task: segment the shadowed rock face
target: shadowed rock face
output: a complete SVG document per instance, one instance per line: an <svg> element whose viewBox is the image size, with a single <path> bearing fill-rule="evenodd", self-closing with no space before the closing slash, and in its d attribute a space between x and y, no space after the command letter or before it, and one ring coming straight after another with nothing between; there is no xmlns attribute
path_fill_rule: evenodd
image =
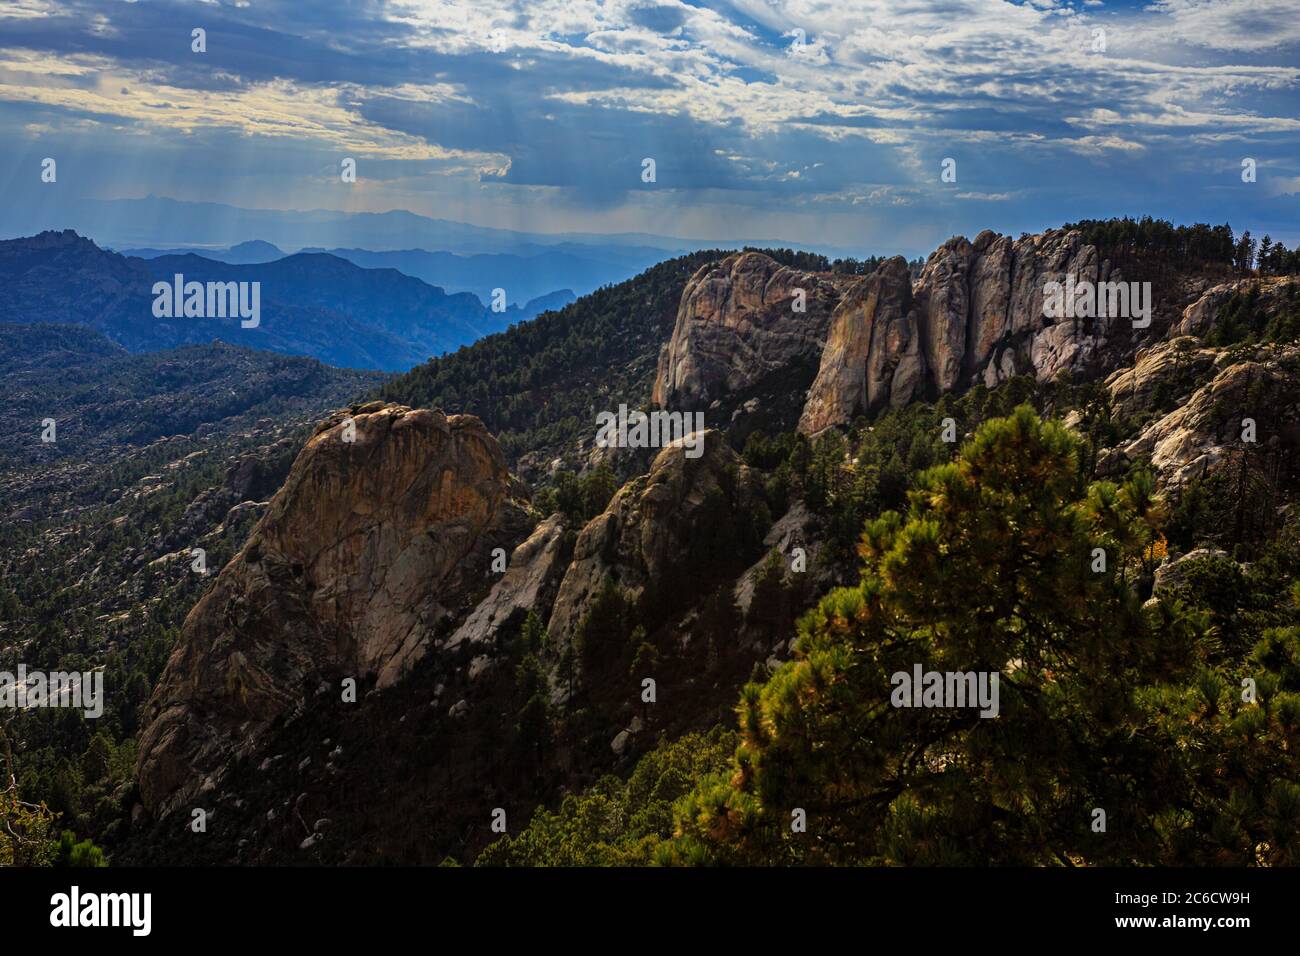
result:
<svg viewBox="0 0 1300 956"><path fill-rule="evenodd" d="M781 266L766 255L744 252L700 269L687 284L682 297L672 338L662 351L652 399L664 408L702 410L713 400L752 385L773 372L804 362L816 362L825 341L833 307L850 280L846 277L807 273ZM799 290L803 290L803 312L795 311Z"/></svg>
<svg viewBox="0 0 1300 956"><path fill-rule="evenodd" d="M381 688L394 682L425 653L436 627L460 608L469 592L483 583L491 547L516 542L522 515L498 444L477 418L372 402L355 410L355 440L349 443L347 413L335 413L307 443L246 544L187 617L181 636L147 707L137 769L142 799L151 812L166 813L213 786L229 758L253 752L260 732L302 705L305 693L327 677L374 677Z"/></svg>
<svg viewBox="0 0 1300 956"><path fill-rule="evenodd" d="M565 541L565 529L561 515L555 514L541 522L527 539L515 549L509 560L507 569L488 595L446 642L446 649L454 649L465 641L482 644L488 642L519 613L537 612L545 616L554 600L568 557Z"/></svg>
<svg viewBox="0 0 1300 956"><path fill-rule="evenodd" d="M648 585L669 579L674 569L688 559L705 523L718 517L710 510L729 475L735 476L736 499L722 498L727 508L742 509L757 496L749 470L717 430L704 432L704 452L699 458L687 458L680 443L668 446L659 453L649 474L633 479L618 491L603 513L590 520L578 536L572 560L561 583L548 626L551 636L568 641L607 578L617 584L631 600L638 599Z"/></svg>

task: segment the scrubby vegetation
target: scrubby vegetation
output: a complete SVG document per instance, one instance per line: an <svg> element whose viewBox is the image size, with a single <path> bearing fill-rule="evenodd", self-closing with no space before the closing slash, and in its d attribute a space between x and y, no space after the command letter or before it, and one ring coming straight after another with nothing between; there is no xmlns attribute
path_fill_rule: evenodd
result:
<svg viewBox="0 0 1300 956"><path fill-rule="evenodd" d="M1295 520L1249 569L1196 558L1175 588L1150 594L1167 516L1149 475L1138 469L1120 484L1087 480L1080 438L1026 406L979 426L953 459L920 473L902 511L886 510L868 522L860 544L862 580L828 595L799 622L796 658L765 680L745 686L738 705L740 744L732 760L675 801L671 837L637 832L630 858L605 853L601 863L650 858L660 863L1124 864L1295 864L1300 858L1300 789L1294 748L1300 729L1300 551ZM971 710L897 708L890 705L891 675L919 664L938 670L1001 672L1001 714L988 720ZM629 794L611 783L536 816L526 832L485 854L485 862L569 863L564 851L609 802L624 806ZM708 749L684 739L642 759L645 775L687 760L694 745L701 768L710 764ZM806 833L791 825L797 810L806 815ZM1109 559L1096 570L1096 547Z"/></svg>
<svg viewBox="0 0 1300 956"><path fill-rule="evenodd" d="M30 670L81 672L103 667L104 714L92 722L76 709L6 710L5 737L11 751L0 815L28 840L7 850L11 859L84 865L103 860L98 846L119 838L130 809L119 804L132 785L140 715L190 609L243 542L257 513L227 511L245 497L264 502L278 488L316 416L374 386L380 375L327 368L316 361L217 344L139 355L127 354L93 331L62 326L0 326L0 369L11 395L0 421L16 449L0 469L0 672L16 673L19 661ZM48 415L58 422L56 442L40 442L41 420ZM193 573L191 547L203 547L208 574ZM242 457L247 472L226 492L232 465Z"/></svg>

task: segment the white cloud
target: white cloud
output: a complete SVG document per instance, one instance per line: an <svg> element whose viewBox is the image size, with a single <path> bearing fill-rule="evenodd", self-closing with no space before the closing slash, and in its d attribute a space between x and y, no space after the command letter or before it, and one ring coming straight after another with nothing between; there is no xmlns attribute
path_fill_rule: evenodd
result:
<svg viewBox="0 0 1300 956"><path fill-rule="evenodd" d="M1173 39L1192 45L1217 50L1245 52L1300 46L1300 17L1294 0L1157 0L1150 9L1160 14L1160 29Z"/></svg>

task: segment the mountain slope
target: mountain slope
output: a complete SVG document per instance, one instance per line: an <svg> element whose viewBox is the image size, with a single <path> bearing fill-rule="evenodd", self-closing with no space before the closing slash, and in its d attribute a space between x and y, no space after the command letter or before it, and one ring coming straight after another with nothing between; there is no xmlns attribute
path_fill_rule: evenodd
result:
<svg viewBox="0 0 1300 956"><path fill-rule="evenodd" d="M429 479L423 434L457 418L374 401L328 418L272 501L237 505L226 533L238 556L180 631L168 678L159 686L136 788L118 782L112 847L120 861L246 863L573 859L554 832L600 815L610 772L642 779L669 765L708 768L705 782L659 778L664 794L692 797L680 810L629 791L617 799L646 809L627 859L875 862L968 860L1146 862L1205 858L1175 827L1093 857L1067 776L1106 789L1108 780L1145 780L1159 800L1124 804L1126 814L1163 813L1195 789L1199 833L1215 832L1229 797L1195 758L1199 723L1183 711L1202 694L1236 729L1205 713L1215 744L1261 731L1233 752L1271 782L1287 766L1274 745L1294 705L1238 714L1222 700L1251 666L1287 682L1288 628L1300 624L1287 596L1300 571L1293 530L1300 501L1296 281L1237 274L1221 260L1120 247L1089 225L1061 236L952 240L915 276L897 259L860 278L784 253L680 259L384 383L417 403L449 403L504 424L509 440L485 470L448 461L440 484ZM1033 691L1056 710L1027 718L1023 702L1003 698L1016 735L1048 741L1057 733L1121 755L1124 766L1063 762L1059 777L1024 775L998 724L918 723L887 713L887 741L872 730L884 681L868 682L851 665L903 647L939 660L953 649L995 649L952 664L999 669L1013 637L1079 651L1078 628L1091 643ZM1034 265L1002 309L976 253L1059 244L1084 275L1107 260L1126 272L1147 268L1163 298L1146 340L1111 336L1082 362L1021 367L1042 317L1034 288L1057 273ZM704 405L703 455L690 457L683 443L628 456L592 452L596 411L647 403L670 355L663 399ZM578 492L557 478L522 522L494 526L480 500L524 496L502 472L512 461L540 476L551 456L588 468ZM834 350L859 374L833 421L813 435L794 431L815 369ZM1249 835L1265 861L1289 858L1280 830L1289 792L1253 788ZM739 698L746 752L722 763L701 737L654 745L733 721ZM808 823L835 841L789 842L789 815L807 781L817 788ZM929 732L980 742L944 784L945 754L926 750ZM538 806L518 857L507 843L483 855L497 808L514 836ZM1181 597L1214 618L1212 633L1159 597L1176 579L1194 583ZM929 840L910 799L964 836L956 849ZM191 804L213 810L206 839L196 843L176 821ZM279 716L244 738L245 698L271 701ZM988 384L978 372L999 348L1016 352L1011 369ZM1113 558L1103 579L1078 571L1094 542ZM1166 739L1167 764L1117 742ZM1013 589L1020 566L1044 569L1043 588ZM1230 835L1214 852L1249 861L1251 845ZM1104 654L1123 678L1122 699L1108 699ZM1128 639L1165 668L1152 676L1124 648ZM795 618L838 585L813 622L796 632ZM498 531L506 568L476 547ZM810 737L784 724L808 701ZM431 506L457 528L427 537ZM364 423L352 448L340 438L347 416ZM870 576L904 568L906 581L861 581L865 561ZM362 692L350 702L338 681L354 672ZM278 441L268 482L289 471ZM1203 339L1164 338L1192 320ZM873 406L869 383L889 380L890 393ZM1142 734L1114 719L1143 712ZM986 576L998 595L971 603ZM806 313L791 308L797 288L808 292ZM1032 814L1014 798L1035 787ZM185 511L210 512L203 491ZM721 798L736 816L711 817ZM877 545L858 551L867 524ZM928 528L946 536L933 554Z"/></svg>
<svg viewBox="0 0 1300 956"><path fill-rule="evenodd" d="M366 268L393 268L446 290L471 292L484 302L491 302L494 289L503 288L510 303L521 304L566 288L582 296L605 285L625 280L668 256L658 250L647 250L621 255L615 249L607 257L601 255L598 247L579 247L569 251L540 251L530 255L496 254L464 254L416 249L376 251L352 248L321 249L309 248L302 252L327 252Z"/></svg>
<svg viewBox="0 0 1300 956"><path fill-rule="evenodd" d="M660 346L670 333L685 283L697 269L725 254L707 250L657 264L637 277L593 293L561 309L434 360L384 385L380 393L386 400L478 415L500 441L507 460L527 478L540 476L553 456L579 454L598 408L616 408L621 401L637 407L649 400Z"/></svg>
<svg viewBox="0 0 1300 956"><path fill-rule="evenodd" d="M265 263L245 265L222 263L194 255L167 255L147 260L127 258L105 250L70 231L0 242L0 280L11 293L0 307L0 323L78 323L98 330L134 352L216 340L284 353L307 355L337 366L400 371L522 319L522 310L491 311L466 292L452 295L391 269L367 270L331 255L297 255ZM187 281L260 282L260 316L256 327L244 327L238 318L158 318L153 313L155 281L171 282L178 273Z"/></svg>
<svg viewBox="0 0 1300 956"><path fill-rule="evenodd" d="M83 459L93 454L113 455L173 435L201 435L248 425L258 420L314 413L361 393L381 380L380 374L333 369L312 359L277 355L218 342L134 355L95 331L73 326L0 324L0 374L8 396L0 411L0 426L10 435L21 436L0 472L33 464ZM39 441L42 419L56 420L55 442Z"/></svg>

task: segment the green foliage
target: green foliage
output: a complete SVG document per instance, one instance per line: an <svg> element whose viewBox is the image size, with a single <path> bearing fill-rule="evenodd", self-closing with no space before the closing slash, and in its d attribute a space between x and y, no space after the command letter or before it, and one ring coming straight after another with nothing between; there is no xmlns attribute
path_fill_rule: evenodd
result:
<svg viewBox="0 0 1300 956"><path fill-rule="evenodd" d="M0 866L47 866L51 864L59 847L52 837L52 830L58 815L43 803L35 803L21 799L19 788L15 782L18 769L15 759L10 733L13 720L12 716L0 726L0 771L3 775L4 786L0 791Z"/></svg>
<svg viewBox="0 0 1300 956"><path fill-rule="evenodd" d="M581 479L565 469L559 470L548 485L544 487L534 496L533 505L535 510L544 516L560 511L572 526L580 526L602 512L619 488L618 480L608 463L603 462Z"/></svg>
<svg viewBox="0 0 1300 956"><path fill-rule="evenodd" d="M565 796L556 810L538 809L527 826L517 836L504 836L481 852L475 865L554 866L646 865L652 861L656 845L673 836L673 804L704 780L723 774L736 743L735 734L715 728L707 734L688 734L671 743L662 742L640 760L627 781L608 775L580 795Z"/></svg>
<svg viewBox="0 0 1300 956"><path fill-rule="evenodd" d="M1084 243L1096 245L1104 258L1109 258L1115 265L1146 264L1155 261L1177 264L1179 268L1196 268L1217 267L1230 270L1238 265L1238 245L1229 225L1216 226L1200 223L1188 226L1174 226L1170 222L1146 216L1138 220L1129 218L1101 220L1083 220L1063 226L1063 230L1080 230Z"/></svg>
<svg viewBox="0 0 1300 956"><path fill-rule="evenodd" d="M1295 823L1300 698L1293 683L1300 636L1294 604L1270 609L1276 626L1252 642L1249 633L1214 641L1223 616L1250 599L1238 589L1207 599L1213 609L1170 595L1143 606L1141 586L1163 515L1149 476L1137 474L1121 485L1081 480L1079 439L1026 407L981 425L955 459L924 472L908 495L906 513L887 512L869 524L860 544L865 567L859 585L833 591L799 622L798 658L764 681L744 688L738 709L741 738L729 780L705 780L677 805L677 836L654 851L657 862L946 864L1299 863ZM926 670L1000 672L1000 716L982 719L975 710L891 707L891 675L920 663ZM1088 560L1094 546L1110 555L1106 573L1092 573ZM794 807L807 811L809 834L792 833L789 824ZM1099 806L1109 813L1108 832L1093 833L1091 812ZM1244 701L1240 688L1247 675L1259 686L1259 703Z"/></svg>
<svg viewBox="0 0 1300 956"><path fill-rule="evenodd" d="M633 629L633 607L622 591L612 579L607 579L575 631L573 643L584 680L606 671L625 671L635 650L630 644L629 638Z"/></svg>
<svg viewBox="0 0 1300 956"><path fill-rule="evenodd" d="M747 614L747 621L766 646L771 646L791 632L798 611L804 604L805 593L802 584L808 577L804 574L787 574L787 559L774 549L768 554L755 580L753 596Z"/></svg>
<svg viewBox="0 0 1300 956"><path fill-rule="evenodd" d="M916 475L932 465L948 461L958 445L944 441L944 419L953 418L957 439L987 419L1007 414L1019 404L1032 398L1041 408L1054 398L1061 404L1086 403L1091 393L1063 388L1060 397L1036 386L1032 379L1022 375L992 390L977 386L959 397L946 396L933 403L914 403L902 409L889 409L873 420L860 418L844 434L831 429L813 440L798 434L767 436L755 431L748 436L742 455L748 464L771 472L766 492L774 515L783 514L790 501L802 499L812 511L826 519L829 542L827 560L838 564L851 561L863 524L883 511L901 507ZM1103 430L1099 422L1090 423L1100 438Z"/></svg>
<svg viewBox="0 0 1300 956"><path fill-rule="evenodd" d="M24 442L24 456L0 463L0 494L22 518L0 522L0 659L12 671L20 659L31 669L78 672L103 666L105 714L92 722L74 709L41 709L16 716L13 734L23 743L15 774L20 802L58 814L60 827L110 849L125 827L121 795L131 783L142 710L187 614L245 539L256 515L226 521L228 511L244 496L265 501L279 487L306 434L302 423L378 381L378 375L329 369L314 361L218 345L131 356L89 334L81 341L59 327L15 328L0 337L0 367L18 391L9 413L40 419L51 402L62 409L57 443ZM192 573L188 549L201 540L210 573ZM233 462L240 462L239 496L227 484ZM202 437L174 433L201 427Z"/></svg>
<svg viewBox="0 0 1300 956"><path fill-rule="evenodd" d="M55 867L103 867L107 865L103 851L88 839L77 841L75 834L65 829L61 835L57 857L54 863Z"/></svg>

